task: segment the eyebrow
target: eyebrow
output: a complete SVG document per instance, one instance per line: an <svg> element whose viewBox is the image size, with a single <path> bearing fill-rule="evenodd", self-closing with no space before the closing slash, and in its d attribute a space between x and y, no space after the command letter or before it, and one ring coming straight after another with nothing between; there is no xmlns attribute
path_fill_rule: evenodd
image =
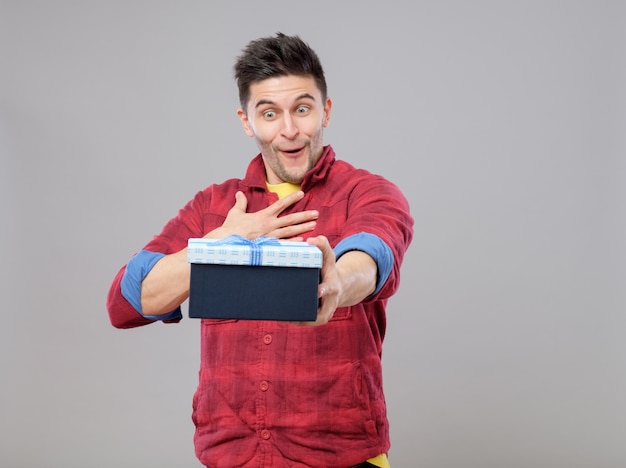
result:
<svg viewBox="0 0 626 468"><path fill-rule="evenodd" d="M262 99L256 103L255 108L255 109L260 107L260 106L269 104L270 105L274 105L275 103L274 101L267 99ZM295 99L296 102L303 99L310 99L314 101L315 101L315 97L308 93L304 93L300 95Z"/></svg>

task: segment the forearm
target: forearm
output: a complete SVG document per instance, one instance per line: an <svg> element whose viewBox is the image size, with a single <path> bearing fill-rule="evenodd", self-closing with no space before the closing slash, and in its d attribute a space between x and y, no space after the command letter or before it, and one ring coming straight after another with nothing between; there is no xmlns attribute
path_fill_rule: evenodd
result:
<svg viewBox="0 0 626 468"><path fill-rule="evenodd" d="M147 316L156 316L166 314L178 307L186 300L189 294L190 272L190 266L187 260L187 250L186 248L178 252L165 256L158 261L143 280L141 286L141 302L143 314Z"/></svg>
<svg viewBox="0 0 626 468"><path fill-rule="evenodd" d="M112 325L117 328L131 328L146 325L154 322L153 320L147 319L137 313L136 308L123 296L121 284L126 267L122 267L114 279L107 296L106 305L110 320Z"/></svg>
<svg viewBox="0 0 626 468"><path fill-rule="evenodd" d="M337 276L340 284L338 302L338 307L344 307L353 305L359 303L375 291L377 279L377 265L370 255L364 252L356 250L345 252L336 262Z"/></svg>

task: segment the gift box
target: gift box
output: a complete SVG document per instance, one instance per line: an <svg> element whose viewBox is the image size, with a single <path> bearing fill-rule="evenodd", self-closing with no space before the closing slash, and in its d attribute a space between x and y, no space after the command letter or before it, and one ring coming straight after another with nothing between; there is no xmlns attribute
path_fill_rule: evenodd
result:
<svg viewBox="0 0 626 468"><path fill-rule="evenodd" d="M303 242L281 241L275 238L261 237L252 241L239 236L231 236L224 239L192 238L188 240L188 261L191 265L189 304L189 317L194 318L296 321L315 321L317 317L318 299L317 294L322 263L322 252L316 247Z"/></svg>

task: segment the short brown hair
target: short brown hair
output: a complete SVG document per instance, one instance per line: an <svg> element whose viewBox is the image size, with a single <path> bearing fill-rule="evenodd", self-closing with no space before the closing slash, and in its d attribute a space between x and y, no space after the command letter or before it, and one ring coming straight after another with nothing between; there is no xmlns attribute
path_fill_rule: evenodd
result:
<svg viewBox="0 0 626 468"><path fill-rule="evenodd" d="M234 75L238 86L240 103L245 113L249 97L251 84L273 77L290 75L305 76L311 76L315 81L325 102L327 95L327 87L324 72L320 61L315 51L298 36L288 36L279 32L275 36L262 38L249 42L237 59L234 68Z"/></svg>

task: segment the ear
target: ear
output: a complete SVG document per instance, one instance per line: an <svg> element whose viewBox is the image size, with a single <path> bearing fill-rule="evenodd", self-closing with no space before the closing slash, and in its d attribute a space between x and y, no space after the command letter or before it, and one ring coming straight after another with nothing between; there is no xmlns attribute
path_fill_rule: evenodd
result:
<svg viewBox="0 0 626 468"><path fill-rule="evenodd" d="M246 134L251 137L254 137L254 133L252 129L251 124L245 112L242 108L237 109L237 114L241 122L243 128Z"/></svg>
<svg viewBox="0 0 626 468"><path fill-rule="evenodd" d="M332 106L332 101L331 99L327 97L324 107L324 116L323 120L322 125L325 129L327 127L330 121L331 112Z"/></svg>

